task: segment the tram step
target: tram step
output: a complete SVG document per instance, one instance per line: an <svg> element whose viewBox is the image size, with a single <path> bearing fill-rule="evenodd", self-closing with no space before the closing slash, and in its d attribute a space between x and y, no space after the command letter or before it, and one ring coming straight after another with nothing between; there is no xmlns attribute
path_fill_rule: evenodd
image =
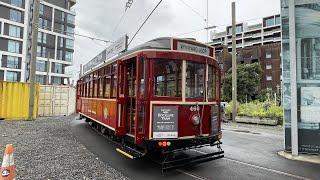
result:
<svg viewBox="0 0 320 180"><path fill-rule="evenodd" d="M126 146L123 146L119 148L116 148L116 151L125 156L131 159L137 159L143 157L145 154L139 151Z"/></svg>

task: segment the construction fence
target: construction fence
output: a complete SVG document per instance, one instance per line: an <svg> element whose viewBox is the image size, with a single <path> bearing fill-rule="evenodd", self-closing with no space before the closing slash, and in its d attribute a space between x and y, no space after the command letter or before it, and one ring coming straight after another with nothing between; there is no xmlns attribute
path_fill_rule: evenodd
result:
<svg viewBox="0 0 320 180"><path fill-rule="evenodd" d="M37 84L35 93L34 97L35 101L35 106L33 116L35 118L39 116L66 116L71 114L75 112L76 90L74 87L67 86L49 85L41 85ZM0 119L13 120L25 120L28 118L29 110L29 90L30 88L29 83L11 82L0 82Z"/></svg>

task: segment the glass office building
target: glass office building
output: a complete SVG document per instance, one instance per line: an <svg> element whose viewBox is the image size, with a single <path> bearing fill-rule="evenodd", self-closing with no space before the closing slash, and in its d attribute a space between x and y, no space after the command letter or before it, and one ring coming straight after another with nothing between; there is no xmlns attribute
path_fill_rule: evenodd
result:
<svg viewBox="0 0 320 180"><path fill-rule="evenodd" d="M281 0L282 33L282 37L283 91L284 119L285 121L285 147L286 151L294 151L295 146L299 153L320 153L320 0Z"/></svg>

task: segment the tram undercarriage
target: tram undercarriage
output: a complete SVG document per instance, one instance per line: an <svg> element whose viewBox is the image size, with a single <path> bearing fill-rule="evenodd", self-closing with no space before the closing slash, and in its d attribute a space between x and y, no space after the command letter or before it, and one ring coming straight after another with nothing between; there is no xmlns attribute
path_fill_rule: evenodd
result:
<svg viewBox="0 0 320 180"><path fill-rule="evenodd" d="M84 119L90 126L109 140L117 145L116 151L128 158L134 160L138 160L143 158L147 158L156 163L160 165L163 172L184 167L191 166L210 161L222 158L224 157L224 152L221 146L222 142L219 141L218 136L214 137L201 137L190 139L182 140L175 140L178 142L177 146L172 146L168 149L164 149L154 148L159 141L146 141L143 146L136 146L132 141L130 136L120 137L115 136L113 131L88 118L80 118L80 120ZM217 147L217 150L207 148L206 151L201 151L201 149L206 147ZM208 150L213 152L207 152Z"/></svg>

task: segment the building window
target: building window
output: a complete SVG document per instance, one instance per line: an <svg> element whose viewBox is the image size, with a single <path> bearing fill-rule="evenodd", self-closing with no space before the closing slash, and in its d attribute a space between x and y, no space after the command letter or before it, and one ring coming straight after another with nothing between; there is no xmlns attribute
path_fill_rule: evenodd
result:
<svg viewBox="0 0 320 180"><path fill-rule="evenodd" d="M6 81L10 81L14 82L19 81L18 78L18 72L7 71L6 76Z"/></svg>
<svg viewBox="0 0 320 180"><path fill-rule="evenodd" d="M75 20L75 16L70 14L67 14L67 23L72 24L74 24Z"/></svg>
<svg viewBox="0 0 320 180"><path fill-rule="evenodd" d="M9 25L9 36L13 37L20 38L21 34L21 28L17 26L11 25Z"/></svg>
<svg viewBox="0 0 320 180"><path fill-rule="evenodd" d="M39 13L40 15L44 15L44 5L42 4L40 4L39 9Z"/></svg>
<svg viewBox="0 0 320 180"><path fill-rule="evenodd" d="M266 69L272 69L272 65L266 65Z"/></svg>
<svg viewBox="0 0 320 180"><path fill-rule="evenodd" d="M271 58L271 52L268 52L267 50L266 54L266 58L269 58L267 59Z"/></svg>
<svg viewBox="0 0 320 180"><path fill-rule="evenodd" d="M61 21L64 22L65 20L65 12L61 12Z"/></svg>
<svg viewBox="0 0 320 180"><path fill-rule="evenodd" d="M18 69L19 69L19 58L17 57L11 56L7 56L7 68Z"/></svg>
<svg viewBox="0 0 320 180"><path fill-rule="evenodd" d="M52 84L61 84L61 77L52 77Z"/></svg>
<svg viewBox="0 0 320 180"><path fill-rule="evenodd" d="M36 82L41 84L45 84L45 76L41 75L36 75Z"/></svg>
<svg viewBox="0 0 320 180"><path fill-rule="evenodd" d="M21 23L22 21L21 22L22 18L22 13L19 11L12 9L10 9L10 20L13 21Z"/></svg>
<svg viewBox="0 0 320 180"><path fill-rule="evenodd" d="M271 19L266 19L265 22L265 27L275 26L273 25L275 25L274 18L269 18Z"/></svg>
<svg viewBox="0 0 320 180"><path fill-rule="evenodd" d="M278 17L275 17L275 23L276 25L280 25L281 24L281 20L280 16L276 16Z"/></svg>
<svg viewBox="0 0 320 180"><path fill-rule="evenodd" d="M68 27L66 29L66 33L67 35L72 36L74 33L74 28L69 26L65 26Z"/></svg>
<svg viewBox="0 0 320 180"><path fill-rule="evenodd" d="M11 0L10 3L10 4L18 7L22 7L22 0Z"/></svg>
<svg viewBox="0 0 320 180"><path fill-rule="evenodd" d="M39 28L41 28L47 30L51 30L50 24L48 20L41 18L39 18Z"/></svg>
<svg viewBox="0 0 320 180"><path fill-rule="evenodd" d="M47 34L46 33L42 33L42 43L45 44L47 43Z"/></svg>
<svg viewBox="0 0 320 180"><path fill-rule="evenodd" d="M65 28L64 24L61 24L61 33L65 34L66 32L65 33Z"/></svg>
<svg viewBox="0 0 320 180"><path fill-rule="evenodd" d="M65 60L63 58L63 51L61 50L57 50L57 59L61 60Z"/></svg>
<svg viewBox="0 0 320 180"><path fill-rule="evenodd" d="M66 39L66 48L71 49L75 48L74 47L74 41L71 39Z"/></svg>
<svg viewBox="0 0 320 180"><path fill-rule="evenodd" d="M47 40L47 34L43 33L44 32L39 32L38 35L38 43L41 43L46 44Z"/></svg>
<svg viewBox="0 0 320 180"><path fill-rule="evenodd" d="M8 51L14 53L20 53L20 43L17 41L9 40L8 43Z"/></svg>
<svg viewBox="0 0 320 180"><path fill-rule="evenodd" d="M63 70L62 72L63 68L62 64L56 63L55 64L55 72L54 73L62 74L63 72Z"/></svg>
<svg viewBox="0 0 320 180"><path fill-rule="evenodd" d="M267 74L266 79L267 81L271 81L272 80L272 76L268 76Z"/></svg>
<svg viewBox="0 0 320 180"><path fill-rule="evenodd" d="M66 51L65 54L65 60L69 62L73 61L72 60L73 53L71 52Z"/></svg>
<svg viewBox="0 0 320 180"><path fill-rule="evenodd" d="M64 38L60 37L59 38L60 40L59 47L62 48L64 47Z"/></svg>
<svg viewBox="0 0 320 180"><path fill-rule="evenodd" d="M37 46L37 57L41 57L41 46Z"/></svg>
<svg viewBox="0 0 320 180"><path fill-rule="evenodd" d="M46 72L46 62L44 61L38 61L37 59L36 66L36 71L42 72Z"/></svg>

